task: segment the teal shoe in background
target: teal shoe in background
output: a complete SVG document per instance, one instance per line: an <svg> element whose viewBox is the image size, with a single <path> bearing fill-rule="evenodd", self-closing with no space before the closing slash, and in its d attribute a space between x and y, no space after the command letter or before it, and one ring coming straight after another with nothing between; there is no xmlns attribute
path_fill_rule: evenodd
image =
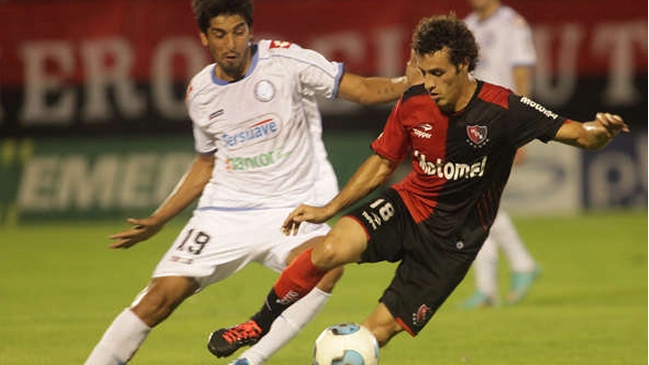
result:
<svg viewBox="0 0 649 365"><path fill-rule="evenodd" d="M532 286L538 278L540 274L540 270L537 266L536 268L529 272L513 272L511 278L511 287L510 291L507 295L506 299L508 305L518 304L528 293Z"/></svg>

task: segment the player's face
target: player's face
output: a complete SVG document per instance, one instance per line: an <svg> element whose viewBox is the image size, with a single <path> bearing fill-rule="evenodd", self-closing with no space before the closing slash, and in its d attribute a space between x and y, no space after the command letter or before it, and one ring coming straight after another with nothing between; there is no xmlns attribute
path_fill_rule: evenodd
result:
<svg viewBox="0 0 649 365"><path fill-rule="evenodd" d="M231 81L241 79L245 74L250 63L250 54L252 34L250 29L242 16L238 15L220 15L211 19L207 33L200 33L202 45L208 48L214 60L217 64L216 71L218 77L227 81Z"/></svg>
<svg viewBox="0 0 649 365"><path fill-rule="evenodd" d="M452 113L458 111L462 106L458 109L458 102L466 93L467 80L469 80L468 71L468 66L465 64L455 65L450 62L448 49L444 48L431 54L420 55L416 55L417 64L424 77L424 85L430 96L441 110L446 113Z"/></svg>

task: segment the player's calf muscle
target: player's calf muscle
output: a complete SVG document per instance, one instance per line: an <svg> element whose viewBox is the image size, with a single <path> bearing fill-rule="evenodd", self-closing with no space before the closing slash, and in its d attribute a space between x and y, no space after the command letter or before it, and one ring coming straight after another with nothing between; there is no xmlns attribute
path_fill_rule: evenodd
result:
<svg viewBox="0 0 649 365"><path fill-rule="evenodd" d="M342 276L344 272L344 268L342 266L333 269L328 272L319 282L316 287L324 292L331 293L336 283Z"/></svg>

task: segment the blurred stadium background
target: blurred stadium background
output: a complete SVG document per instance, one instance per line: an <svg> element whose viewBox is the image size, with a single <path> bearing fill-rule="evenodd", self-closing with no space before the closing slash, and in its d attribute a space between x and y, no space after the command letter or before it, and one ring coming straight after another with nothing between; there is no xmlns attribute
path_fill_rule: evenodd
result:
<svg viewBox="0 0 649 365"><path fill-rule="evenodd" d="M184 170L193 153L190 124L184 108L184 91L190 77L211 60L199 42L188 0L67 0L47 1L27 0L0 2L2 19L0 78L0 223L7 224L54 218L92 219L148 212L162 200ZM510 1L532 24L539 61L535 71L534 98L556 112L580 120L591 120L593 110L619 113L629 121L633 132L620 138L602 152L587 154L557 145L551 148L530 147L529 162L514 172L505 203L513 214L557 213L576 214L586 209L647 208L647 2L640 0L543 0ZM254 29L258 38L284 39L318 50L332 59L344 61L348 71L368 75L401 75L407 58L411 31L422 16L454 11L460 17L468 13L468 1L401 1L398 6L389 1L257 0ZM342 101L322 101L325 136L342 185L369 152L369 143L380 129L392 105L365 107Z"/></svg>
<svg viewBox="0 0 649 365"><path fill-rule="evenodd" d="M184 108L184 91L190 77L211 60L197 38L197 29L187 0L0 0L0 239L0 253L7 253L17 230L42 229L45 235L57 226L86 227L99 223L106 235L122 227L108 224L148 213L165 198L194 156L191 125ZM585 214L638 214L647 216L647 2L643 0L504 0L530 21L539 61L535 71L534 99L560 114L579 120L592 120L594 110L618 113L628 121L633 132L620 137L605 149L591 154L554 144L549 148L536 143L529 146L527 162L514 170L503 202L512 216L523 221L522 234L550 229L547 222L576 219ZM469 11L468 2L459 0L307 0L256 0L254 29L256 37L291 41L345 63L347 69L358 74L394 76L402 74L407 57L411 31L421 17L452 12L463 18ZM370 152L369 145L382 126L392 106L365 107L346 102L323 100L324 138L342 185ZM646 275L646 219L641 219L639 250ZM144 269L149 273L158 257L157 252ZM106 325L115 312L109 312L100 321ZM11 292L4 280L0 292ZM95 240L103 248L105 235Z"/></svg>

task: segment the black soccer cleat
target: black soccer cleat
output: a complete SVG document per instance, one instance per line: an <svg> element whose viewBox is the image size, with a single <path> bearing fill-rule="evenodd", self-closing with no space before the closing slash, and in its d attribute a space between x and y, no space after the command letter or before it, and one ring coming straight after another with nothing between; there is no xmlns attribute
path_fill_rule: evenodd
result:
<svg viewBox="0 0 649 365"><path fill-rule="evenodd" d="M227 357L242 347L255 344L263 335L261 329L254 320L248 320L247 322L228 328L219 329L213 332L209 337L207 346L209 351L217 357Z"/></svg>

